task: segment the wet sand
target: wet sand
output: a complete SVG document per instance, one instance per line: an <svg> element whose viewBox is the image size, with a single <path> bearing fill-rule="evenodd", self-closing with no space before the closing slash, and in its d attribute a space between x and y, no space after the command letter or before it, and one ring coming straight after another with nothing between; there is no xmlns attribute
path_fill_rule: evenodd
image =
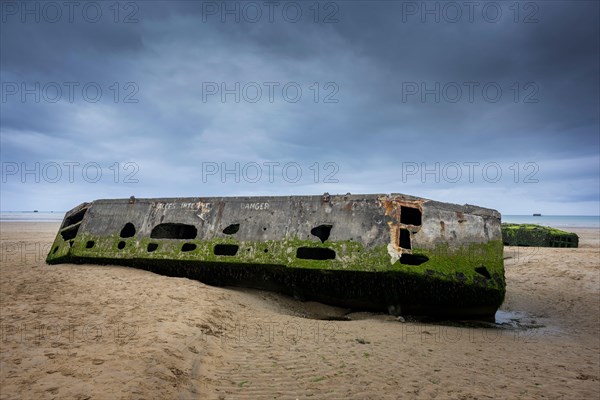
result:
<svg viewBox="0 0 600 400"><path fill-rule="evenodd" d="M598 230L570 230L580 234L580 249L505 247L507 295L496 325L399 321L391 316L354 312L311 302L303 303L284 296L261 291L211 287L192 280L166 277L140 270L121 267L86 265L46 265L44 259L60 223L1 223L0 308L1 339L0 356L0 399L34 398L121 399L175 398L182 399L389 399L408 398L471 399L500 398L540 398L597 399L600 395L600 242Z"/></svg>

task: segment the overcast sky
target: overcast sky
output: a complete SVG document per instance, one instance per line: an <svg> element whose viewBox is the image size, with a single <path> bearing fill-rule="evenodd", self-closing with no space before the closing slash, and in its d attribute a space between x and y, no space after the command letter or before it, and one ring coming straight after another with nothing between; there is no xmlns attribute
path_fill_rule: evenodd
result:
<svg viewBox="0 0 600 400"><path fill-rule="evenodd" d="M254 2L190 1L26 2L1 0L1 102L2 210L67 210L80 203L100 198L310 194L335 193L405 193L449 202L474 204L496 209L505 214L599 214L599 86L599 5L598 1L470 2L340 1Z"/></svg>

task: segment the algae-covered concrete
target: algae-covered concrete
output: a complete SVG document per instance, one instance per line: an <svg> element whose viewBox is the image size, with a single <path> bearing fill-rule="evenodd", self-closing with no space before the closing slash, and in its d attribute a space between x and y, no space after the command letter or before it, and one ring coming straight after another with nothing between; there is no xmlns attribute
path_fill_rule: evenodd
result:
<svg viewBox="0 0 600 400"><path fill-rule="evenodd" d="M80 205L67 213L47 259L50 264L66 262L127 265L174 276L186 276L209 284L243 286L274 290L304 298L362 309L387 309L396 314L421 314L451 316L492 316L503 301L505 292L500 214L496 211L469 205L459 206L401 194L383 195L326 195L319 196L135 199L98 200Z"/></svg>
<svg viewBox="0 0 600 400"><path fill-rule="evenodd" d="M532 224L514 224L504 223L502 226L502 232L503 244L511 246L553 247L563 247L574 248L578 247L579 238L577 234L560 230L559 229Z"/></svg>

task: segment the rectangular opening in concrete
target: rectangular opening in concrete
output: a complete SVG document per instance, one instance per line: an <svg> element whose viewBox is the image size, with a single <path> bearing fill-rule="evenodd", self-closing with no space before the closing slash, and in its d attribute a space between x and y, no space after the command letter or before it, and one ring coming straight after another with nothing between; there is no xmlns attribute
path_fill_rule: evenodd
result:
<svg viewBox="0 0 600 400"><path fill-rule="evenodd" d="M77 223L82 221L88 209L89 208L84 208L80 210L65 218L65 220L62 225L62 228L73 225Z"/></svg>
<svg viewBox="0 0 600 400"><path fill-rule="evenodd" d="M224 244L216 244L214 248L214 253L215 255L228 256L234 256L237 254L239 247L238 245Z"/></svg>
<svg viewBox="0 0 600 400"><path fill-rule="evenodd" d="M195 250L197 247L197 245L193 243L184 243L181 248L182 253L183 252L187 252Z"/></svg>
<svg viewBox="0 0 600 400"><path fill-rule="evenodd" d="M301 247L297 249L296 257L300 259L322 260L335 259L336 255L335 251L331 249L327 248L313 247Z"/></svg>
<svg viewBox="0 0 600 400"><path fill-rule="evenodd" d="M400 232L400 242L399 244L401 248L406 249L411 249L410 232L406 229L401 229Z"/></svg>
<svg viewBox="0 0 600 400"><path fill-rule="evenodd" d="M65 240L66 241L75 238L78 232L80 225L79 223L76 224L71 226L61 231L61 235L64 241Z"/></svg>
<svg viewBox="0 0 600 400"><path fill-rule="evenodd" d="M429 259L428 257L424 255L414 254L402 254L400 261L401 264L410 265L418 265L423 264L423 263L428 261Z"/></svg>
<svg viewBox="0 0 600 400"><path fill-rule="evenodd" d="M151 238L162 239L195 239L197 234L197 228L193 225L184 224L178 223L164 223L158 225L153 228L151 234Z"/></svg>
<svg viewBox="0 0 600 400"><path fill-rule="evenodd" d="M401 206L400 222L403 224L418 226L422 225L422 214L420 210L416 208Z"/></svg>

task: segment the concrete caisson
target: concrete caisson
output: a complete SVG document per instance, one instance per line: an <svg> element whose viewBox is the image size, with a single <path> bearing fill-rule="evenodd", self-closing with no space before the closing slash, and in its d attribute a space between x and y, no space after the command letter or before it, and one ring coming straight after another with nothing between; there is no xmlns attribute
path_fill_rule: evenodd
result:
<svg viewBox="0 0 600 400"><path fill-rule="evenodd" d="M505 286L500 215L497 211L470 205L459 206L401 194L332 195L326 194L320 196L164 198L99 200L82 204L67 212L47 259L49 264L66 263L114 264L140 268L172 276L186 277L214 285L243 286L277 291L298 297L357 309L386 310L396 314L491 318L504 299Z"/></svg>

